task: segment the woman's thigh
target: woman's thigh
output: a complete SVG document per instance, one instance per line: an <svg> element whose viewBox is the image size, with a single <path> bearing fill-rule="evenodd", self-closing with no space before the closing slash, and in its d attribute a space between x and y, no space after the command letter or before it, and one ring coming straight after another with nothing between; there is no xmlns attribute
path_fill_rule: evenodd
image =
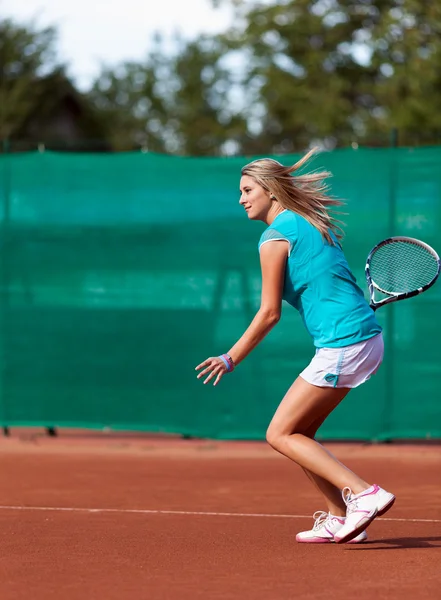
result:
<svg viewBox="0 0 441 600"><path fill-rule="evenodd" d="M349 388L318 387L310 384L299 376L290 388L277 409L269 426L267 436L290 435L294 433L302 433L309 436L315 427L314 433L327 417L340 403L350 390Z"/></svg>

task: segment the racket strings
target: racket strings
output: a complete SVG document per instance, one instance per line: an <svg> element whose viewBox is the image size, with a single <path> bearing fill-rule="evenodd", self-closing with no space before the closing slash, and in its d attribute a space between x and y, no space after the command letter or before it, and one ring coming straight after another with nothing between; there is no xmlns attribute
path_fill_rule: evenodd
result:
<svg viewBox="0 0 441 600"><path fill-rule="evenodd" d="M372 256L370 266L370 274L373 281L378 287L387 292L398 293L403 293L416 290L430 283L438 273L438 262L431 252L422 246L408 241L396 241L380 247Z"/></svg>

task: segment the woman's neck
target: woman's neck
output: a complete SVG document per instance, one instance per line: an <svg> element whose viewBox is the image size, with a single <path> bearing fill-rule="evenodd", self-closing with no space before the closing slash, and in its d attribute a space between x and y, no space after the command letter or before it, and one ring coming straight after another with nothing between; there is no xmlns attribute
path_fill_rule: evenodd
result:
<svg viewBox="0 0 441 600"><path fill-rule="evenodd" d="M287 209L283 208L280 204L276 203L274 203L274 204L270 209L266 217L265 221L267 225L271 225L274 220L276 217Z"/></svg>

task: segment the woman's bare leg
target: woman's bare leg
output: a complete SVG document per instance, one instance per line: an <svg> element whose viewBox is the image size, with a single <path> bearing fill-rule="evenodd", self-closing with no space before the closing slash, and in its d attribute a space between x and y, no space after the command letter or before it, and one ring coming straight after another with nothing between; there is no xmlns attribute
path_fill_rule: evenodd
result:
<svg viewBox="0 0 441 600"><path fill-rule="evenodd" d="M340 502L337 504L335 490L322 484L321 479L340 490L348 486L356 495L371 486L346 467L318 442L304 434L314 423L330 414L347 394L350 389L321 387L314 386L299 377L290 388L279 406L269 426L267 433L267 441L276 450L298 464L305 470L316 476L314 480L331 504L333 510L338 510Z"/></svg>
<svg viewBox="0 0 441 600"><path fill-rule="evenodd" d="M346 510L347 508L342 498L341 491L327 481L320 477L303 468L304 472L315 486L323 495L327 506L328 512L335 516L342 517L346 516Z"/></svg>
<svg viewBox="0 0 441 600"><path fill-rule="evenodd" d="M346 506L342 498L341 490L337 488L332 484L321 477L302 467L307 476L324 497L327 505L328 511L333 515L342 517L346 515ZM315 421L308 429L303 432L304 435L314 440L317 431L327 417L329 413L327 413Z"/></svg>

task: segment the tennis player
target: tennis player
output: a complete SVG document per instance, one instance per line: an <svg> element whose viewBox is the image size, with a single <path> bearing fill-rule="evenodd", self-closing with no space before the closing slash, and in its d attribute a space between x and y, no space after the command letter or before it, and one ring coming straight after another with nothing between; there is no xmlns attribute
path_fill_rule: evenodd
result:
<svg viewBox="0 0 441 600"><path fill-rule="evenodd" d="M294 382L279 405L268 428L266 438L273 448L299 465L324 496L328 511L315 512L313 529L296 534L297 541L306 543L361 542L367 539L366 529L376 516L384 514L394 503L396 497L376 484L370 484L350 470L314 439L318 429L351 389L364 383L377 371L383 359L384 347L381 327L351 272L340 244L342 230L334 215L335 208L343 203L328 196L325 182L329 172L296 173L312 156L314 149L294 165L286 167L277 161L267 158L256 160L243 167L240 183L240 201L250 220L261 220L268 226L260 238L259 247L262 278L261 306L248 328L227 353L217 357L210 357L196 367L198 377L217 385L225 374L233 371L280 320L282 298L298 310L316 349L314 357Z"/></svg>

